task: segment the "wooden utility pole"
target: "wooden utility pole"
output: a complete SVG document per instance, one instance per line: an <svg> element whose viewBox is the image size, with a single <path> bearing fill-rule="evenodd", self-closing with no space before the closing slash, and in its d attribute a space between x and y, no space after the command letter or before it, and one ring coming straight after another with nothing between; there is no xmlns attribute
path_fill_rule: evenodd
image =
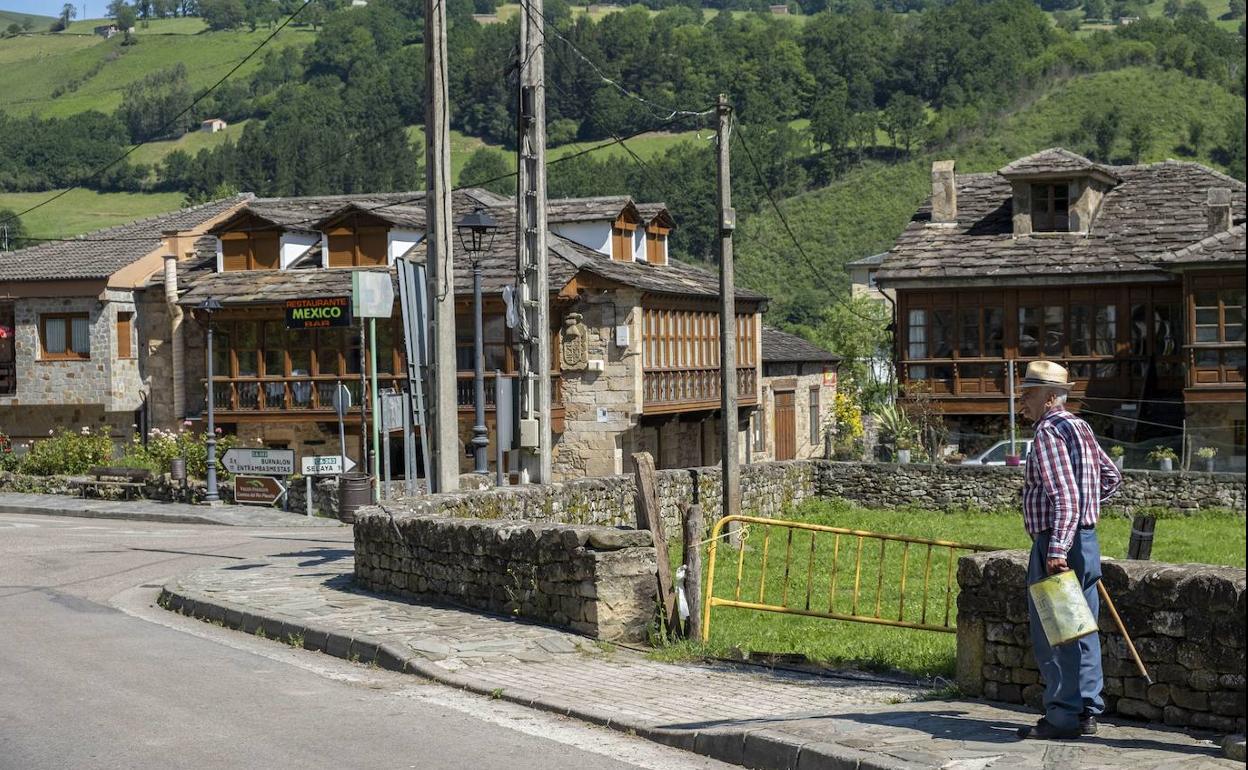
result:
<svg viewBox="0 0 1248 770"><path fill-rule="evenodd" d="M717 147L718 151L717 178L719 205L719 257L721 302L720 317L721 389L722 436L721 441L722 491L722 517L740 514L739 463L737 446L738 416L737 396L735 286L733 272L732 234L735 228L735 212L731 206L730 147L731 108L728 104L726 95L720 94L717 105Z"/></svg>
<svg viewBox="0 0 1248 770"><path fill-rule="evenodd" d="M433 478L428 480L431 491L442 493L457 490L459 470L458 427L457 422L454 287L451 220L451 186L450 169L446 18L445 4L436 0L425 0L425 26L426 118L425 122L427 251L428 288L432 330L429 361L432 377L430 392L431 420L431 446L421 448L433 461Z"/></svg>
<svg viewBox="0 0 1248 770"><path fill-rule="evenodd" d="M519 398L520 476L521 483L546 483L550 482L552 444L550 416L551 336L549 314L545 142L543 0L522 0L519 94L517 212L517 300L520 304L517 352Z"/></svg>

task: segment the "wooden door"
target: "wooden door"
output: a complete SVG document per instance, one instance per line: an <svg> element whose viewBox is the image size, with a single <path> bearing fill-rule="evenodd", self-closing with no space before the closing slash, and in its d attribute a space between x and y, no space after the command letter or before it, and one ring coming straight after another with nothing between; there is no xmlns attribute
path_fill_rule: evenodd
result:
<svg viewBox="0 0 1248 770"><path fill-rule="evenodd" d="M775 413L775 460L790 460L796 458L796 441L794 395L793 390L774 393Z"/></svg>

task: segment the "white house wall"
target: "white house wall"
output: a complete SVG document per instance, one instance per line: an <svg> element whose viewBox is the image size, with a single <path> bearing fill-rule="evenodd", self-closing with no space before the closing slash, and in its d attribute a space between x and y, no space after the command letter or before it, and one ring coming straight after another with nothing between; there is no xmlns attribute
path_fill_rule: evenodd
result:
<svg viewBox="0 0 1248 770"><path fill-rule="evenodd" d="M396 259L418 244L424 238L424 233L420 231L394 228L389 231L388 240L388 264L393 265Z"/></svg>
<svg viewBox="0 0 1248 770"><path fill-rule="evenodd" d="M593 222L561 223L552 226L551 230L557 234L609 257L612 255L611 244L611 222L604 220Z"/></svg>
<svg viewBox="0 0 1248 770"><path fill-rule="evenodd" d="M280 255L281 269L286 269L320 239L320 235L316 233L300 233L286 232L281 235L280 246Z"/></svg>

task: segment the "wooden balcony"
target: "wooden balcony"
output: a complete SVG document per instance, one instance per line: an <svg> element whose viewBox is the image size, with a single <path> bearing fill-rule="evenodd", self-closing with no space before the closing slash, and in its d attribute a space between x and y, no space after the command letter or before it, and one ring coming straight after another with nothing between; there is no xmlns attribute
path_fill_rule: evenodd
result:
<svg viewBox="0 0 1248 770"><path fill-rule="evenodd" d="M657 414L715 409L719 408L721 395L720 370L716 368L670 369L648 370L643 373L643 414ZM753 367L738 367L737 372L737 388L739 405L750 406L758 402L757 370Z"/></svg>
<svg viewBox="0 0 1248 770"><path fill-rule="evenodd" d="M1220 402L1228 399L1243 401L1245 386L1245 345L1241 342L1225 343L1205 343L1189 346L1187 350L1188 379L1186 384L1185 399L1191 401L1203 401Z"/></svg>

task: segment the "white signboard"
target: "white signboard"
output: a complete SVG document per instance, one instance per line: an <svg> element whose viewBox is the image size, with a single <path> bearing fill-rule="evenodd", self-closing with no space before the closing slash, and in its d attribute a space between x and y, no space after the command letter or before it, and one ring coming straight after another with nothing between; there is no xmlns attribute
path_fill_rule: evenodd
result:
<svg viewBox="0 0 1248 770"><path fill-rule="evenodd" d="M258 449L232 448L226 452L222 458L222 463L229 472L235 474L286 476L294 473L294 451L283 449Z"/></svg>
<svg viewBox="0 0 1248 770"><path fill-rule="evenodd" d="M352 275L353 315L357 318L389 318L393 315L394 297L393 286L389 272L354 271Z"/></svg>
<svg viewBox="0 0 1248 770"><path fill-rule="evenodd" d="M349 471L355 467L355 463L350 457L332 456L311 456L301 458L301 473L305 476L319 476L338 475Z"/></svg>

